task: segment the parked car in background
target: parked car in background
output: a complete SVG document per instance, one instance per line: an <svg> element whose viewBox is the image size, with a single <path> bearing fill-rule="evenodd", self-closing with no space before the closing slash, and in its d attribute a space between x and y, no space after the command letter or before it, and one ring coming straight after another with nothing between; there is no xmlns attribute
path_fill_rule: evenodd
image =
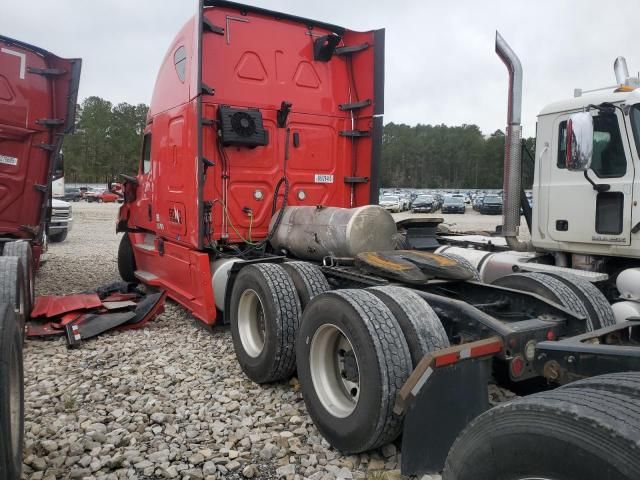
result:
<svg viewBox="0 0 640 480"><path fill-rule="evenodd" d="M82 200L83 196L82 195L82 191L78 188L69 187L65 187L64 192L64 194L62 198L64 201L71 202L76 202Z"/></svg>
<svg viewBox="0 0 640 480"><path fill-rule="evenodd" d="M502 214L503 201L501 195L486 195L484 198L479 210L481 214Z"/></svg>
<svg viewBox="0 0 640 480"><path fill-rule="evenodd" d="M472 203L472 206L475 211L479 211L483 201L485 195L483 194L477 194Z"/></svg>
<svg viewBox="0 0 640 480"><path fill-rule="evenodd" d="M398 195L384 195L380 200L378 204L387 210L391 212L395 212L395 213L403 211L403 202Z"/></svg>
<svg viewBox="0 0 640 480"><path fill-rule="evenodd" d="M68 233L72 228L73 223L72 208L68 202L53 198L52 201L52 208L50 221L48 227L48 240L55 243L64 241L67 237Z"/></svg>
<svg viewBox="0 0 640 480"><path fill-rule="evenodd" d="M442 207L442 213L460 213L464 214L466 208L463 195L449 195L444 197L444 201Z"/></svg>
<svg viewBox="0 0 640 480"><path fill-rule="evenodd" d="M430 213L436 211L436 205L434 197L431 195L418 195L412 203L411 206L411 213Z"/></svg>
<svg viewBox="0 0 640 480"><path fill-rule="evenodd" d="M94 193L95 192L88 192L85 195L86 200L89 202L108 203L112 203L118 201L121 197L118 195L105 190Z"/></svg>

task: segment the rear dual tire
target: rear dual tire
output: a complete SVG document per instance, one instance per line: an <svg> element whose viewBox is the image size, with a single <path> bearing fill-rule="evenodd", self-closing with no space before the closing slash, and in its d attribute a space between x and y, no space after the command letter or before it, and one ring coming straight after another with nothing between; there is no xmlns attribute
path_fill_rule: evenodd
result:
<svg viewBox="0 0 640 480"><path fill-rule="evenodd" d="M259 263L244 267L238 275L233 285L230 301L231 334L237 359L244 373L253 381L260 384L282 380L290 377L295 370L295 342L301 311L300 301L293 280L279 264Z"/></svg>
<svg viewBox="0 0 640 480"><path fill-rule="evenodd" d="M443 476L444 480L544 479L563 480L600 480L605 479L636 480L640 471L640 374L628 372L623 374L604 375L573 383L552 391L533 395L500 405L484 413L471 422L458 438L449 452Z"/></svg>
<svg viewBox="0 0 640 480"><path fill-rule="evenodd" d="M383 445L394 440L400 433L402 418L392 412L397 394L412 370L410 352L399 325L383 302L368 290L335 290L318 296L312 300L305 310L301 323L296 345L298 375L307 409L316 426L330 444L345 454L363 452Z"/></svg>
<svg viewBox="0 0 640 480"><path fill-rule="evenodd" d="M539 273L518 273L501 277L492 283L495 285L537 294L545 298L561 305L578 315L586 318L586 331L592 331L615 323L613 312L604 295L594 286L583 280L572 275Z"/></svg>
<svg viewBox="0 0 640 480"><path fill-rule="evenodd" d="M22 347L23 342L22 333L12 304L0 303L0 479L14 480L19 478L21 473L24 420L24 393Z"/></svg>
<svg viewBox="0 0 640 480"><path fill-rule="evenodd" d="M30 314L30 295L29 291L28 278L25 274L26 269L21 258L13 256L2 256L0 259L0 303L9 304L13 308L15 315L15 320L19 329L24 336L25 327L25 323Z"/></svg>
<svg viewBox="0 0 640 480"><path fill-rule="evenodd" d="M18 257L21 262L23 280L27 294L25 298L26 303L25 308L25 318L29 318L35 299L35 270L33 258L33 254L30 242L23 240L4 243L3 257Z"/></svg>

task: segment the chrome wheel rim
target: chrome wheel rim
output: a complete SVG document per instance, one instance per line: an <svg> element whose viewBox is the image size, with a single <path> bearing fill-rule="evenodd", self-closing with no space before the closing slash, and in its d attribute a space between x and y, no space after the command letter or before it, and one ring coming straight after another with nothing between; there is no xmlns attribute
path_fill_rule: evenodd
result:
<svg viewBox="0 0 640 480"><path fill-rule="evenodd" d="M250 357L255 358L261 354L264 348L266 331L264 310L261 299L253 289L247 289L241 295L238 306L238 329L241 342L245 351Z"/></svg>
<svg viewBox="0 0 640 480"><path fill-rule="evenodd" d="M358 359L351 343L342 330L333 324L324 324L316 331L311 341L309 362L311 375L315 391L324 408L333 416L339 418L348 417L356 408L360 393L360 379Z"/></svg>

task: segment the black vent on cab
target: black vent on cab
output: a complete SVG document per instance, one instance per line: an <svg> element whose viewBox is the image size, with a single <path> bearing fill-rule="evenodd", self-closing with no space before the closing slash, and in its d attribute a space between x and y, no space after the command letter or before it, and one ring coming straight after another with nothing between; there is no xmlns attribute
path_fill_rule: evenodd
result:
<svg viewBox="0 0 640 480"><path fill-rule="evenodd" d="M268 145L268 140L267 132L263 126L262 115L260 111L256 109L246 109L234 108L227 106L219 106L220 133L221 141L224 146L235 145L252 147Z"/></svg>

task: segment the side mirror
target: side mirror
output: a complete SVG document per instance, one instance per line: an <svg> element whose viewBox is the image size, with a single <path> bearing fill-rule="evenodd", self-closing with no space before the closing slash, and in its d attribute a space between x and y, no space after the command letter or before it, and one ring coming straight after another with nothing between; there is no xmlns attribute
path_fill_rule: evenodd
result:
<svg viewBox="0 0 640 480"><path fill-rule="evenodd" d="M567 122L566 135L566 166L569 171L587 171L590 167L592 161L593 149L593 120L591 115L586 112L572 114Z"/></svg>

